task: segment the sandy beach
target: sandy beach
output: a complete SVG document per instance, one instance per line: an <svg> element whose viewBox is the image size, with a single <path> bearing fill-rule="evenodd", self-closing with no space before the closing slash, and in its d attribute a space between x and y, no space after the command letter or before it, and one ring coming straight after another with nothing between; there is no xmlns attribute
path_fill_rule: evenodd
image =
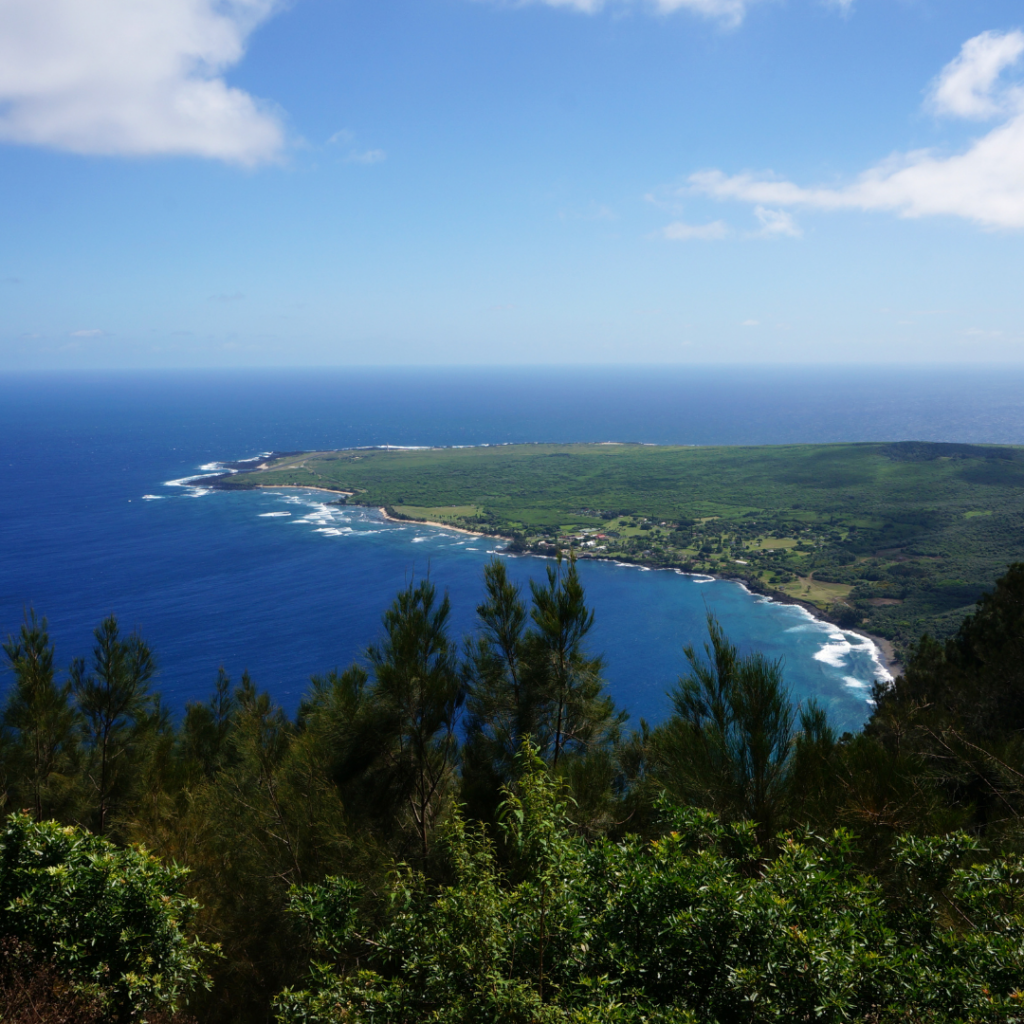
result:
<svg viewBox="0 0 1024 1024"><path fill-rule="evenodd" d="M406 524L411 523L436 527L473 536L502 540L507 538L496 537L493 535L470 530L439 522L422 520L416 520L408 518L400 518L389 515L384 507L380 507L378 510L385 519L392 522Z"/></svg>

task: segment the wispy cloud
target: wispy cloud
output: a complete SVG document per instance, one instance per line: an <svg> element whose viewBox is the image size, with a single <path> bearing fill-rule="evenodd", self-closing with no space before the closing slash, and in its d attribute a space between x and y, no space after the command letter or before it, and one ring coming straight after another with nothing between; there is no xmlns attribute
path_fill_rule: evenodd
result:
<svg viewBox="0 0 1024 1024"><path fill-rule="evenodd" d="M346 163L369 164L374 164L382 162L386 159L386 152L380 149L365 150L367 151L349 153L344 159Z"/></svg>
<svg viewBox="0 0 1024 1024"><path fill-rule="evenodd" d="M387 159L387 155L384 150L377 148L362 149L356 147L356 134L348 129L341 129L330 136L327 142L328 146L346 147L348 151L342 159L345 163L365 164L366 165L379 163Z"/></svg>
<svg viewBox="0 0 1024 1024"><path fill-rule="evenodd" d="M754 234L759 237L802 237L802 232L793 219L792 215L783 210L770 209L762 206L757 206L754 212L761 226L759 231Z"/></svg>
<svg viewBox="0 0 1024 1024"><path fill-rule="evenodd" d="M742 22L748 9L760 0L519 0L520 5L535 4L574 10L586 14L595 14L607 8L630 6L644 7L657 13L670 14L679 11L685 11L717 21L732 28Z"/></svg>
<svg viewBox="0 0 1024 1024"><path fill-rule="evenodd" d="M678 221L665 226L661 231L661 235L665 238L672 241L681 241L698 240L707 241L720 240L729 236L730 232L728 226L723 221L719 220L709 223L696 225Z"/></svg>
<svg viewBox="0 0 1024 1024"><path fill-rule="evenodd" d="M227 85L222 74L241 60L249 34L281 6L277 0L45 0L1 0L0 5L0 140L91 154L122 155L193 155L251 166L278 158L285 144L280 116L245 91Z"/></svg>
<svg viewBox="0 0 1024 1024"><path fill-rule="evenodd" d="M729 176L716 169L690 175L687 188L715 198L749 202L765 208L800 207L823 210L889 211L905 217L948 215L964 218L992 228L1024 228L1024 91L1019 84L1002 81L1004 71L1019 65L1024 49L1024 33L1015 31L1004 33L986 32L965 43L958 57L944 68L929 90L928 106L938 113L961 117L999 117L999 123L960 153L946 157L925 149L896 155L867 170L849 185L838 187L805 187L766 173L746 173Z"/></svg>
<svg viewBox="0 0 1024 1024"><path fill-rule="evenodd" d="M104 336L106 332L100 329L83 329L70 332L70 337L75 338L94 338Z"/></svg>

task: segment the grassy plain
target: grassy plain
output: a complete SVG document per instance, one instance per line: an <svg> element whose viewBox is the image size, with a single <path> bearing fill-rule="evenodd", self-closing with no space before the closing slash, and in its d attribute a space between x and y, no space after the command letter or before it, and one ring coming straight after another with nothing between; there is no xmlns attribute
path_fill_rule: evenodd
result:
<svg viewBox="0 0 1024 1024"><path fill-rule="evenodd" d="M1024 448L904 442L756 447L680 447L633 445L520 445L428 450L348 450L290 455L221 481L222 487L307 486L353 492L348 502L385 507L396 515L507 536L521 549L545 552L572 547L581 553L743 577L756 587L813 603L845 625L867 628L904 646L926 631L945 636L1012 561L1024 560Z"/></svg>

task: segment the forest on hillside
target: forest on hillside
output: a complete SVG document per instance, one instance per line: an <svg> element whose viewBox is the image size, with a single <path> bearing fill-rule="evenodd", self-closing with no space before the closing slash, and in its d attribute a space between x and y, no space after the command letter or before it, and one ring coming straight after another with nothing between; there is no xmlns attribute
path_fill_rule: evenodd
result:
<svg viewBox="0 0 1024 1024"><path fill-rule="evenodd" d="M703 648L684 650L667 721L631 723L605 692L600 633L572 558L557 560L525 592L509 580L500 558L487 565L474 636L453 636L449 599L424 578L398 593L359 663L314 677L295 715L287 715L252 678L217 676L208 699L173 715L154 688L158 658L143 638L105 619L89 656L60 661L42 619L31 614L3 646L9 673L0 724L0 1020L35 1021L462 1023L527 1022L1024 1021L1024 564L1014 564L944 643L925 636L914 645L902 677L874 689L874 711L862 733L838 735L815 702L793 706L780 663L738 652L712 616Z"/></svg>

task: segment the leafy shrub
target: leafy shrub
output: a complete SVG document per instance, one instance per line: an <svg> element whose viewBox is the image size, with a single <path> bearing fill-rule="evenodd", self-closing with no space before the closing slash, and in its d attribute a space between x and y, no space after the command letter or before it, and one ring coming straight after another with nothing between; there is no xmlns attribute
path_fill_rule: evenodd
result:
<svg viewBox="0 0 1024 1024"><path fill-rule="evenodd" d="M365 921L369 896L355 883L337 880L293 890L293 907L311 923L326 961L315 967L310 991L285 991L278 1001L279 1020L287 1024L432 1022L436 1024L542 1024L553 1021L628 1024L820 1021L826 1024L850 1021L1010 1022L1024 1019L1024 994L1017 988L1024 973L1024 864L1016 860L971 866L977 844L964 834L941 839L904 838L896 843L894 875L888 886L859 870L852 838L842 831L825 838L806 832L782 836L780 855L766 864L750 824L722 825L708 812L668 808L672 828L657 841L585 842L570 831L563 792L532 753L523 754L526 769L516 792L507 791L502 830L512 860L502 868L488 834L455 817L446 828L449 885L431 884L423 875L401 868L370 913L380 926Z"/></svg>
<svg viewBox="0 0 1024 1024"><path fill-rule="evenodd" d="M187 870L175 866L167 867L142 849L119 849L101 837L53 822L36 822L24 814L10 815L0 832L0 937L13 938L32 949L41 962L48 963L59 976L72 981L84 999L97 999L111 1018L125 1021L145 1009L172 1006L181 994L203 980L202 960L212 947L187 938L184 931L197 906L178 891Z"/></svg>

